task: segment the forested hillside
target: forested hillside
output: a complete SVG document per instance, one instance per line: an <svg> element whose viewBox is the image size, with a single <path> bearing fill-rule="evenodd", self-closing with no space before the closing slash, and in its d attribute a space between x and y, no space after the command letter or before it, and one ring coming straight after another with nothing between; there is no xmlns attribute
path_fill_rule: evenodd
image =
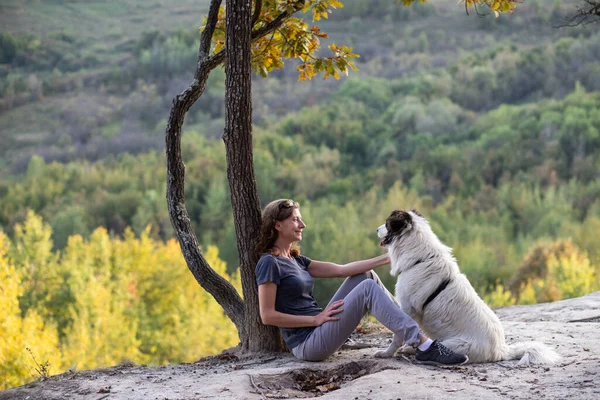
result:
<svg viewBox="0 0 600 400"><path fill-rule="evenodd" d="M293 62L266 78L254 78L255 165L261 202L283 197L298 200L307 225L301 249L311 258L343 262L380 254L374 230L394 208L417 208L431 221L434 231L453 249L461 267L477 290L493 306L556 300L600 290L600 245L595 237L600 225L600 33L597 26L557 28L577 1L526 1L511 15L477 17L452 1L436 0L405 7L388 0L348 0L326 20L317 22L334 43L348 45L361 55L348 78L300 82ZM51 372L113 364L125 358L138 362L160 363L189 361L235 344L235 330L189 273L174 241L165 203L164 127L172 98L190 82L197 57L199 31L208 1L174 0L29 0L6 0L0 6L0 189L0 305L0 336L11 339L0 344L0 357L16 361L0 365L0 388L19 384L36 375L27 346L40 363L49 360ZM235 283L237 257L222 144L224 71L217 68L209 79L207 90L187 116L183 148L187 171L186 203L204 251ZM339 281L318 281L319 302L325 303ZM391 289L394 280L383 269L381 275Z"/></svg>

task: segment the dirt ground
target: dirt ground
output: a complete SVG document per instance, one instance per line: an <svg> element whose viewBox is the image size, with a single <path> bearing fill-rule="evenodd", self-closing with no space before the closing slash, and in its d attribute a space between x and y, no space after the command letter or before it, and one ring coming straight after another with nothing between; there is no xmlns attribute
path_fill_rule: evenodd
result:
<svg viewBox="0 0 600 400"><path fill-rule="evenodd" d="M375 352L387 346L392 336L390 332L376 327L362 333L354 333L355 348L344 348L326 361L317 363L297 361L291 354L263 354L259 356L243 356L230 353L201 359L195 363L156 367L128 364L97 370L69 372L23 386L0 392L0 400L15 399L31 400L40 399L148 400L161 399L287 399L319 397L324 400L373 399L391 400L400 399L440 399L446 397L457 399L600 399L600 291L580 298L531 306L516 306L496 310L504 326L508 342L538 340L556 349L563 359L560 364L550 367L518 367L515 361L442 368L414 364L411 356L401 356L391 360L383 360L372 357Z"/></svg>

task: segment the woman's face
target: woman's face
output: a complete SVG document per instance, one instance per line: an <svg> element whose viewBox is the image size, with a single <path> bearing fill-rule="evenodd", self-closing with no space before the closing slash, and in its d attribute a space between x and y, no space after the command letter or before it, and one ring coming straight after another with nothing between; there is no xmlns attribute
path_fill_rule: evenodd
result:
<svg viewBox="0 0 600 400"><path fill-rule="evenodd" d="M302 220L301 214L298 208L294 208L291 215L283 221L277 221L275 225L275 229L278 230L280 238L293 242L302 240L302 231L306 226Z"/></svg>

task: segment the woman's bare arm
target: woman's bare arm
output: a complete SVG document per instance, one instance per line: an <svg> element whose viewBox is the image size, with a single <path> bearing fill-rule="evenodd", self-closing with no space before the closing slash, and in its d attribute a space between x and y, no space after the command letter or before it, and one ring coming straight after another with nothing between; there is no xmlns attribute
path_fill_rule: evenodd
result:
<svg viewBox="0 0 600 400"><path fill-rule="evenodd" d="M389 264L390 262L388 253L369 259L352 262L341 265L333 263L313 260L310 263L308 267L308 271L312 277L322 278L341 277L346 277L366 272L383 265Z"/></svg>

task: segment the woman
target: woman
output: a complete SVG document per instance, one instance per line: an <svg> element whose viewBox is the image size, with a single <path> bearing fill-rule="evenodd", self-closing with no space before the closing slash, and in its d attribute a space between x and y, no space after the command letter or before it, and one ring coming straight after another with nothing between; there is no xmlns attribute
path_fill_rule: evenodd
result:
<svg viewBox="0 0 600 400"><path fill-rule="evenodd" d="M301 254L297 244L302 238L302 231L306 226L302 220L298 203L291 200L280 199L269 203L263 211L261 231L257 247L261 257L256 267L260 312L262 323L280 327L286 344L297 358L310 361L322 360L333 354L349 337L367 311L394 333L396 338L406 344L417 347L416 358L418 362L437 365L460 365L468 360L467 356L454 353L437 341L433 341L422 334L417 323L400 309L372 269L390 263L387 254L370 259L353 262L343 265L327 262L312 260ZM347 277L324 310L318 306L312 294L314 277L322 278Z"/></svg>

